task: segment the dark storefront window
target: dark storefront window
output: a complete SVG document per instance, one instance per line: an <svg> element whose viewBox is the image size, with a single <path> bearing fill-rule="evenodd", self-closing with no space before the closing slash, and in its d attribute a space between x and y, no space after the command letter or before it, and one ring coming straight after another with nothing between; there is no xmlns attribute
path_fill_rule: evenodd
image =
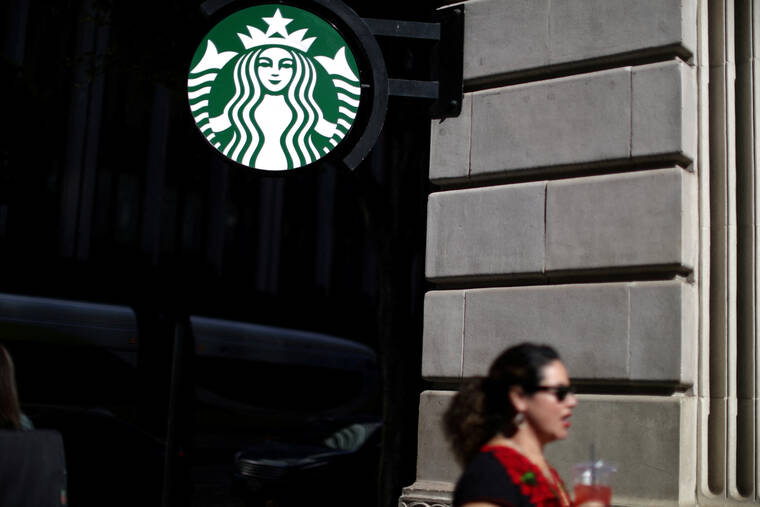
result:
<svg viewBox="0 0 760 507"><path fill-rule="evenodd" d="M420 356L429 134L428 101L391 97L385 128L365 161L355 171L334 167L276 175L264 174L223 161L199 134L188 111L185 80L192 52L209 27L196 2L168 2L149 4L103 0L11 0L0 7L2 74L6 85L5 120L0 126L0 294L102 305L134 316L114 345L62 337L54 322L28 324L23 334L16 323L0 323L0 339L16 357L21 403L38 426L58 429L64 434L70 477L70 505L161 505L168 496L179 505L209 505L235 495L226 488L234 451L271 434L238 416L244 409L218 399L273 409L291 408L286 426L293 433L327 435L352 421L380 421L398 438L377 442L362 481L360 505L395 505L400 486L413 483ZM277 366L278 362L204 357L189 321L192 316L305 331L361 344L374 354L377 383L371 402L351 407L352 412L321 416L363 391L364 374L343 367ZM391 76L428 79L428 43L379 40ZM362 17L431 21L435 2L347 2ZM131 490L120 498L103 500L110 488L122 488L129 479ZM356 505L357 499L330 496L313 503L344 501ZM118 464L107 474L102 465L118 455Z"/></svg>

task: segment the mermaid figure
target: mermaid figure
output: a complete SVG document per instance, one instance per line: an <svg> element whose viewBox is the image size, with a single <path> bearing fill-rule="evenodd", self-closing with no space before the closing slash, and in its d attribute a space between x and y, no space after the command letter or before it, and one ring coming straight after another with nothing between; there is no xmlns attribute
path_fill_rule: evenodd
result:
<svg viewBox="0 0 760 507"><path fill-rule="evenodd" d="M282 26L265 33L248 25L249 34L238 34L246 49L243 53L229 52L219 53L210 39L204 57L191 72L190 85L195 81L200 87L205 72L209 69L215 70L214 77L206 80L213 82L218 74L231 72L233 92L217 116L209 116L208 103L198 108L195 119L209 141L226 156L246 166L267 170L285 170L310 164L321 158L345 136L356 114L360 92L358 80L346 61L345 47L340 48L334 57L318 56L314 58L306 54L314 39L303 39L306 28L290 34ZM315 98L315 93L320 75L315 62L322 66L332 80L339 105L335 122L329 121ZM207 96L211 88L206 82L207 93L196 95L195 99ZM274 16L264 20L281 19L279 8ZM226 133L222 142L216 137L219 133ZM276 33L283 37L272 37Z"/></svg>

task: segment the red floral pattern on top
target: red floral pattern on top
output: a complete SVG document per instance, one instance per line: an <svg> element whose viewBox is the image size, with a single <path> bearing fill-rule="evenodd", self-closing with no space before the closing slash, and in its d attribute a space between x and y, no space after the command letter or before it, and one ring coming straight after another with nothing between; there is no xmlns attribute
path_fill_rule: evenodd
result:
<svg viewBox="0 0 760 507"><path fill-rule="evenodd" d="M563 507L572 506L569 495L567 495L563 482L555 470L550 466L550 470L554 481L554 485L549 481L535 464L516 450L507 446L484 446L481 451L490 453L499 460L514 483L519 486L521 493L529 499L532 504L538 507ZM562 491L557 491L558 487Z"/></svg>

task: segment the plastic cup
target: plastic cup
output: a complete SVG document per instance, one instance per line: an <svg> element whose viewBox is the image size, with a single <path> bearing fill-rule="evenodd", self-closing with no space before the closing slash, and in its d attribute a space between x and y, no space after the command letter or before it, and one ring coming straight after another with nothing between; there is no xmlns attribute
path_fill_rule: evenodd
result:
<svg viewBox="0 0 760 507"><path fill-rule="evenodd" d="M612 492L611 483L617 468L613 465L600 460L595 462L587 462L575 464L572 468L573 485L575 501L575 505L579 506L586 504L590 507L593 505L600 505L609 506L611 503Z"/></svg>

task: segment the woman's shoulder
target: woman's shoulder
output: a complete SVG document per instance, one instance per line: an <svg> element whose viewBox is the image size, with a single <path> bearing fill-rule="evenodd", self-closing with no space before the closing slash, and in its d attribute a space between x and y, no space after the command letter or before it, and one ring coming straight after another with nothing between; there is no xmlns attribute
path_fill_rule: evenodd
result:
<svg viewBox="0 0 760 507"><path fill-rule="evenodd" d="M495 454L484 449L468 464L457 483L454 494L454 506L459 506L469 502L487 502L502 506L512 506L516 507L530 504L526 502L526 498L522 495L519 487L513 481L502 463Z"/></svg>

